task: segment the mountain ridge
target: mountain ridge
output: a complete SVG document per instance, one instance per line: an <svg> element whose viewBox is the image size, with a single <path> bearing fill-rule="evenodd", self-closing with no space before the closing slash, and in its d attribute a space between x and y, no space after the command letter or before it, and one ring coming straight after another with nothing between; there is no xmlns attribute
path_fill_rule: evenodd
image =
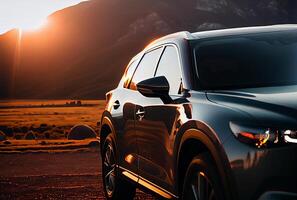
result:
<svg viewBox="0 0 297 200"><path fill-rule="evenodd" d="M40 31L29 33L24 33L21 42L21 46L19 66L15 69L14 65L16 42L17 32L13 31L0 36L0 57L1 73L4 78L0 82L0 98L103 98L105 93L116 86L130 58L146 46L152 40L170 33L185 30L192 32L203 30L284 23L297 23L296 13L297 5L291 0L260 0L255 3L245 0L239 2L234 0L190 0L186 2L179 0L145 0L141 1L135 0L91 0L56 12L48 18L49 24Z"/></svg>

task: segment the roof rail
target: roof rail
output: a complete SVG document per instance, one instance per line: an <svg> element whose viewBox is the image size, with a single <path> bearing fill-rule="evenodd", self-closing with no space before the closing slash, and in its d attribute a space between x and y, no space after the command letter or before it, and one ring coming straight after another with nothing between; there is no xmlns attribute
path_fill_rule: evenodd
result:
<svg viewBox="0 0 297 200"><path fill-rule="evenodd" d="M155 40L149 43L145 48L146 49L162 41L174 38L179 38L190 39L194 39L194 38L190 32L186 31L181 31L179 32L173 33L162 37Z"/></svg>

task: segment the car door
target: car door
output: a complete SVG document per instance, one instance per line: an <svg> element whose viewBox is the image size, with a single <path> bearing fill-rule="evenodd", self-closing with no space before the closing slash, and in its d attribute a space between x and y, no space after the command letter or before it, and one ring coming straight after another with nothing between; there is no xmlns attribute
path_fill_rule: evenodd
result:
<svg viewBox="0 0 297 200"><path fill-rule="evenodd" d="M181 105L177 103L164 104L160 98L151 98L143 96L138 91L137 101L135 104L136 111L135 128L137 135L137 141L139 148L139 174L142 179L160 187L159 189L164 189L170 192L174 192L174 181L175 181L173 165L173 152L174 140L177 128L180 124L179 118ZM176 46L172 45L166 45L164 48L155 73L155 77L160 76L165 76L169 82L170 88L169 93L172 99L176 99L180 97L182 86L181 68L179 58L178 50Z"/></svg>
<svg viewBox="0 0 297 200"><path fill-rule="evenodd" d="M149 52L144 53L138 65L131 81L129 77L125 78L129 84L124 84L124 88L120 92L120 100L114 99L115 103L119 103L122 106L118 113L115 112L113 118L116 119L118 127L124 127L123 130L119 130L117 133L118 137L117 142L120 148L119 153L120 167L122 168L123 174L132 179L136 181L138 172L136 168L138 169L138 162L139 147L137 142L137 138L135 128L136 103L141 96L141 94L136 91L136 84L141 81L153 77L155 72L156 67L159 59L162 52L162 47L148 51ZM136 143L138 147L136 151Z"/></svg>
<svg viewBox="0 0 297 200"><path fill-rule="evenodd" d="M117 150L117 158L119 166L123 169L127 169L132 172L136 174L138 173L138 148L134 128L134 113L135 107L130 101L133 91L128 88L130 81L139 62L140 58L136 56L128 65L125 73L116 89L107 94L107 98L109 99L108 110L110 110L111 115L116 135L115 135Z"/></svg>

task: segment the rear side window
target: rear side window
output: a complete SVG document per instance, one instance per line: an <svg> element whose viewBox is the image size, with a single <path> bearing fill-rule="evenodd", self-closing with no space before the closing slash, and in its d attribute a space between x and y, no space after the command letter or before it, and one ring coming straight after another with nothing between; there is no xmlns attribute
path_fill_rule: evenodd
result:
<svg viewBox="0 0 297 200"><path fill-rule="evenodd" d="M130 64L127 68L123 77L120 83L119 84L120 87L128 88L130 82L132 78L134 72L136 68L139 61L140 60L134 60L134 62L133 60L131 64L130 62Z"/></svg>
<svg viewBox="0 0 297 200"><path fill-rule="evenodd" d="M169 83L170 87L169 94L171 95L175 95L180 94L181 84L181 72L180 65L178 57L178 53L175 47L173 46L167 46L164 51L160 60L155 76L165 76L167 79Z"/></svg>
<svg viewBox="0 0 297 200"><path fill-rule="evenodd" d="M148 79L154 77L154 73L161 54L163 48L159 48L154 50L153 50L145 54L142 59L135 72L130 85L130 89L136 90L136 84L143 80Z"/></svg>

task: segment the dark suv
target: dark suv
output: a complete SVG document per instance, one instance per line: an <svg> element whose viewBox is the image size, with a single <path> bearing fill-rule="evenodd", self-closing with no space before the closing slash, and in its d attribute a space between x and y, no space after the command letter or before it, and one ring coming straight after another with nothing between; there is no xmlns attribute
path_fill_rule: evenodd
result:
<svg viewBox="0 0 297 200"><path fill-rule="evenodd" d="M153 42L131 60L117 88L106 94L107 106L102 116L100 133L102 158L103 181L107 199L133 199L136 187L150 191L158 197L167 199L202 200L266 200L297 199L297 29L297 25L280 25L274 26L243 28L193 33L182 32L166 36Z"/></svg>

